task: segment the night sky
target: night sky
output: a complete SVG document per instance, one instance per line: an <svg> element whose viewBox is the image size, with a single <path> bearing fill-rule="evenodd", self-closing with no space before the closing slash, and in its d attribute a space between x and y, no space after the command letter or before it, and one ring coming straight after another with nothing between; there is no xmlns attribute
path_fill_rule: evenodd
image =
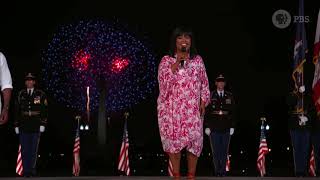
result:
<svg viewBox="0 0 320 180"><path fill-rule="evenodd" d="M156 55L159 63L161 57L168 52L170 32L177 26L184 25L191 26L195 34L196 46L206 65L207 71L212 90L214 86L214 79L219 73L223 73L227 79L228 89L232 91L235 97L237 105L237 127L231 141L232 167L232 175L245 175L256 176L256 162L259 137L260 116L266 116L271 129L267 134L268 145L272 150L267 160L270 175L285 176L292 175L292 151L287 151L287 147L291 148L287 124L287 108L285 102L285 98L290 89L295 26L293 23L287 29L278 29L272 23L272 14L279 9L285 9L293 15L297 15L298 1L247 1L226 0L220 1L201 1L159 1L155 2L127 1L92 1L67 1L17 2L13 1L1 3L0 20L0 51L5 54L11 71L14 85L14 99L16 94L23 86L24 75L28 72L34 72L39 78L42 66L40 62L42 52L47 46L59 26L77 21L94 19L103 20L116 20L124 24L139 37L146 40ZM160 157L155 158L157 153L163 153L158 130L156 111L156 100L158 93L157 85L153 93L146 100L129 110L131 114L128 124L132 161L132 169L136 170L135 175L164 175L166 171L166 165ZM74 126L74 111L65 107L48 94L50 106L48 128L41 138L40 151L41 157L38 164L40 173L45 176L59 175L67 176L71 175ZM122 112L114 112L108 115L111 119L108 130L107 148L100 150L95 145L95 126L96 114L92 115L92 130L82 134L82 151L83 175L117 175L116 166L120 147L123 123ZM13 130L13 121L14 113L12 108L8 125L0 127L1 138L0 176L14 176L15 161L18 142ZM314 69L311 61L312 47L315 33L319 2L305 1L305 15L310 17L310 22L306 24L309 53L305 69L305 77L306 89L310 91ZM199 175L211 175L212 164L208 154L210 150L207 137L205 137L203 155L200 159L198 169ZM164 174L160 172L161 168L165 170ZM142 160L138 160L141 155ZM42 84L40 80L40 89Z"/></svg>

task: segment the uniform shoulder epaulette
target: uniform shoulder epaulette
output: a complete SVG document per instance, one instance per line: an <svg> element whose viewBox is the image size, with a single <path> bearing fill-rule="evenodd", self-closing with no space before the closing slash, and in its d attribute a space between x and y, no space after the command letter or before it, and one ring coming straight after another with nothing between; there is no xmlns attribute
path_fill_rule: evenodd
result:
<svg viewBox="0 0 320 180"><path fill-rule="evenodd" d="M21 94L26 91L24 88L22 91L21 89L18 93L18 97L20 97Z"/></svg>
<svg viewBox="0 0 320 180"><path fill-rule="evenodd" d="M230 96L234 95L229 91L225 91L226 95Z"/></svg>
<svg viewBox="0 0 320 180"><path fill-rule="evenodd" d="M17 101L20 103L21 94L25 92L27 90L23 89L18 92Z"/></svg>
<svg viewBox="0 0 320 180"><path fill-rule="evenodd" d="M45 94L45 92L43 90L39 89L35 89L35 91L40 93L41 94Z"/></svg>

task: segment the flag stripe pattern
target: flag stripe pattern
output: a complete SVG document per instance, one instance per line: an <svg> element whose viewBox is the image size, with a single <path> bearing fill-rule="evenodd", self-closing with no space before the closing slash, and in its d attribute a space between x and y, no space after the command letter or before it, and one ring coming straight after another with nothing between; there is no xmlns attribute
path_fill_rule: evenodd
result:
<svg viewBox="0 0 320 180"><path fill-rule="evenodd" d="M73 152L74 161L73 162L73 175L75 176L79 176L80 170L80 137L79 128L77 128L75 139L74 147Z"/></svg>
<svg viewBox="0 0 320 180"><path fill-rule="evenodd" d="M17 162L16 169L16 173L20 176L24 175L23 174L23 169L22 158L21 149L21 145L19 145L18 153Z"/></svg>
<svg viewBox="0 0 320 180"><path fill-rule="evenodd" d="M172 163L169 157L168 162L168 173L170 177L173 177L173 168Z"/></svg>
<svg viewBox="0 0 320 180"><path fill-rule="evenodd" d="M309 170L310 176L314 176L312 177L316 176L315 167L316 166L315 163L314 148L313 148L311 153L309 165Z"/></svg>
<svg viewBox="0 0 320 180"><path fill-rule="evenodd" d="M129 143L127 127L127 121L125 121L123 137L122 144L121 146L119 159L118 170L125 173L128 176L130 176L129 158Z"/></svg>

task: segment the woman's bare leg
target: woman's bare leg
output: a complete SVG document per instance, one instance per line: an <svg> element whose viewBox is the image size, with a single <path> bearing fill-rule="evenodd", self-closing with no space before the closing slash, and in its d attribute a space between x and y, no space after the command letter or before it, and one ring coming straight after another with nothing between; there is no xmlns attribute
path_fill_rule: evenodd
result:
<svg viewBox="0 0 320 180"><path fill-rule="evenodd" d="M181 177L177 177L178 176L180 176L180 164L181 156L181 152L177 153L168 153L169 155L169 157L171 161L173 169L173 173L175 175L173 176L177 176L175 178L179 178L178 179Z"/></svg>
<svg viewBox="0 0 320 180"><path fill-rule="evenodd" d="M195 177L197 163L198 157L192 153L191 152L187 152L188 168L188 179L195 179L194 175Z"/></svg>

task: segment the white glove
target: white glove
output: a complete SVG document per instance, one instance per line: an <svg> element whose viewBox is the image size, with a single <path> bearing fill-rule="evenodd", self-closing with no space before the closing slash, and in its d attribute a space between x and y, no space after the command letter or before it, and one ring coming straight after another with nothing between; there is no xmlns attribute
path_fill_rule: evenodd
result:
<svg viewBox="0 0 320 180"><path fill-rule="evenodd" d="M308 118L306 116L302 115L300 116L299 117L299 125L302 126L306 125L306 123L308 120Z"/></svg>
<svg viewBox="0 0 320 180"><path fill-rule="evenodd" d="M45 130L45 126L40 126L40 131L42 134Z"/></svg>
<svg viewBox="0 0 320 180"><path fill-rule="evenodd" d="M205 134L209 136L211 133L211 132L210 128L206 128L205 130Z"/></svg>
<svg viewBox="0 0 320 180"><path fill-rule="evenodd" d="M233 135L234 133L234 128L230 128L230 135Z"/></svg>
<svg viewBox="0 0 320 180"><path fill-rule="evenodd" d="M300 116L299 117L300 121L304 122L304 123L308 121L308 118L306 116L302 115Z"/></svg>
<svg viewBox="0 0 320 180"><path fill-rule="evenodd" d="M19 134L19 127L15 127L15 133L18 134Z"/></svg>
<svg viewBox="0 0 320 180"><path fill-rule="evenodd" d="M299 88L299 92L302 93L306 92L305 91L305 86L300 86Z"/></svg>

